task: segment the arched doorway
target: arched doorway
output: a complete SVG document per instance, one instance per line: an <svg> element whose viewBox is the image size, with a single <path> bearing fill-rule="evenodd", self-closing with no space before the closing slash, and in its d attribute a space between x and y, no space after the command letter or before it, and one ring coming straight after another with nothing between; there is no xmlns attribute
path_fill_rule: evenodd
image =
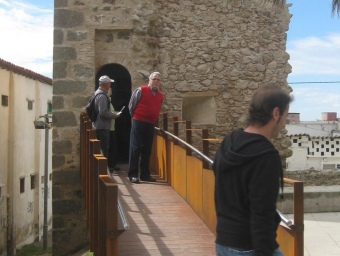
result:
<svg viewBox="0 0 340 256"><path fill-rule="evenodd" d="M115 120L115 128L117 137L118 151L118 162L124 163L128 162L129 154L129 146L131 123L131 117L128 108L129 101L131 96L131 77L129 72L124 66L117 64L107 64L100 69L96 75L96 82L95 89L97 89L99 85L99 77L103 75L107 75L116 82L112 83L111 84L112 91L111 102L115 110L117 111L121 110L124 105L125 108L120 117Z"/></svg>

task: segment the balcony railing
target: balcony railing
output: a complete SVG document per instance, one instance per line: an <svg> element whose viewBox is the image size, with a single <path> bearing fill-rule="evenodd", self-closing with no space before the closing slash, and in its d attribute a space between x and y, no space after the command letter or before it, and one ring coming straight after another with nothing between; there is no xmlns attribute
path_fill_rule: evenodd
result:
<svg viewBox="0 0 340 256"><path fill-rule="evenodd" d="M212 171L209 167L213 161L208 156L210 143L220 143L221 140L214 138L209 138L208 129L191 129L191 121L179 121L177 117L172 118L172 126L173 134L168 132L169 119L167 114L163 114L163 119L162 128L156 128L153 150L153 155L151 163L152 169L168 182L187 202L193 208L197 214L215 235L216 219L214 201L214 175ZM293 196L294 211L293 213L293 222L284 214L277 209L282 221L279 227L277 240L285 256L303 256L304 250L304 220L303 197L303 182L284 178L285 185L290 184L294 187ZM192 130L201 134L201 140L202 150L201 152L191 146L192 136ZM185 134L185 140L179 138L180 130L178 125L182 123L185 129L181 134Z"/></svg>
<svg viewBox="0 0 340 256"><path fill-rule="evenodd" d="M216 219L214 201L214 175L210 167L212 160L208 157L210 143L220 143L219 139L209 138L208 129L191 129L191 121L179 121L177 117L172 117L173 133L168 132L169 119L167 114L163 114L162 128L156 126L154 143L150 163L150 169L156 173L168 183L192 208L211 231L215 234ZM82 113L80 117L80 162L81 176L87 213L87 222L90 233L90 250L96 255L117 255L118 237L125 230L130 228L127 221L123 210L118 199L118 187L107 174L107 159L100 154L100 142L95 137L95 133L86 115ZM285 184L291 184L294 189L293 196L294 212L292 221L285 215L278 211L282 220L277 237L280 247L286 256L303 256L303 236L304 232L303 207L303 182L288 179L284 179ZM201 151L192 146L192 132L200 133L202 147ZM118 228L118 217L123 224L123 229ZM185 139L178 138L180 133L185 135ZM180 124L184 124L185 128L180 131Z"/></svg>

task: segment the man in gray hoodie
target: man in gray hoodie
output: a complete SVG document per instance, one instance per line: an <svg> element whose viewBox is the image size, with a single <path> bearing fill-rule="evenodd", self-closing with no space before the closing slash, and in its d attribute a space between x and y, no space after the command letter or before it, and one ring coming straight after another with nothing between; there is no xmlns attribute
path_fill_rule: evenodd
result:
<svg viewBox="0 0 340 256"><path fill-rule="evenodd" d="M119 117L121 113L111 112L110 109L110 101L107 95L108 92L111 87L111 82L115 81L111 79L105 75L99 78L99 88L95 92L96 97L95 98L95 108L97 113L98 113L96 121L92 123L93 128L96 132L97 139L101 141L101 146L102 154L108 159L109 144L110 136L111 120Z"/></svg>

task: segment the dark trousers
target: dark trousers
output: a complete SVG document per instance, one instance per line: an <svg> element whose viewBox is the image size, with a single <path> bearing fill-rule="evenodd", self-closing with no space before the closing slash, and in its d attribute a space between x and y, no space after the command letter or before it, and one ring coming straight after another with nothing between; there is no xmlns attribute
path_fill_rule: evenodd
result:
<svg viewBox="0 0 340 256"><path fill-rule="evenodd" d="M152 147L154 134L154 126L153 124L135 120L132 120L132 124L130 137L129 160L129 170L128 177L138 177L138 164L140 167L140 178L148 178L150 175L149 164Z"/></svg>
<svg viewBox="0 0 340 256"><path fill-rule="evenodd" d="M118 148L117 149L116 132L114 131L110 131L109 147L108 156L108 166L112 168L116 166L117 162Z"/></svg>
<svg viewBox="0 0 340 256"><path fill-rule="evenodd" d="M108 157L109 148L110 130L102 129L98 130L96 130L96 137L99 141L100 139L102 153L107 159Z"/></svg>

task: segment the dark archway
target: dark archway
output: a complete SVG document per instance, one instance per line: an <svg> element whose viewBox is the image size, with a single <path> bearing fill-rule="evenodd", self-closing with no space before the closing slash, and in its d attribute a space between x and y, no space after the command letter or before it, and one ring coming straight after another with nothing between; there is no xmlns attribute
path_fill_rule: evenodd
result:
<svg viewBox="0 0 340 256"><path fill-rule="evenodd" d="M111 102L115 110L117 111L121 110L123 106L126 106L121 116L115 120L115 128L117 137L118 151L118 162L122 162L124 163L128 162L129 154L129 146L131 123L131 117L128 108L129 101L131 96L131 77L129 72L124 66L117 64L107 64L100 69L96 75L96 82L95 89L97 89L99 85L99 77L103 75L107 75L116 82L111 84L112 91Z"/></svg>

